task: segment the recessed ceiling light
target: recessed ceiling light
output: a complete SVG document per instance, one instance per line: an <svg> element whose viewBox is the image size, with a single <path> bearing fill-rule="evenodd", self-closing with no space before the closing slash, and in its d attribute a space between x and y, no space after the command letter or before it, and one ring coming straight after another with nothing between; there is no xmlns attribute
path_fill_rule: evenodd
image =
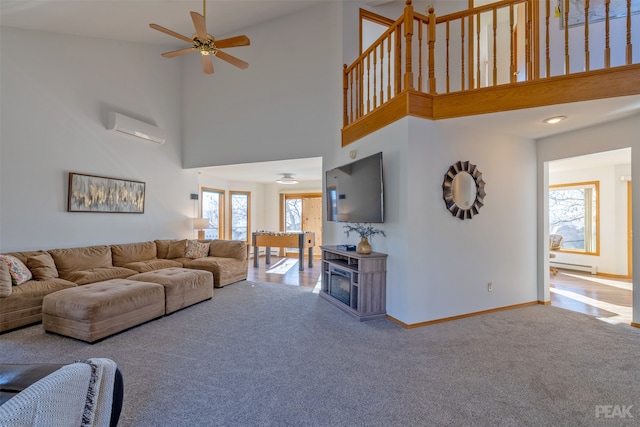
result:
<svg viewBox="0 0 640 427"><path fill-rule="evenodd" d="M298 181L293 178L291 173L283 173L281 178L277 179L276 183L289 185L298 183Z"/></svg>
<svg viewBox="0 0 640 427"><path fill-rule="evenodd" d="M566 119L568 117L564 116L554 116L543 120L544 123L551 124L555 124Z"/></svg>

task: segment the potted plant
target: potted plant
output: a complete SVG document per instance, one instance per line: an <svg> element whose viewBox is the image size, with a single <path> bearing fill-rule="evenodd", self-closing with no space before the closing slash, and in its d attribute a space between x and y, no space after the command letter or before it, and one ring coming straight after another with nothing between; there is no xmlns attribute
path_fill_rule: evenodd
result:
<svg viewBox="0 0 640 427"><path fill-rule="evenodd" d="M369 243L368 238L374 235L379 234L386 237L385 233L382 229L374 228L371 224L365 223L355 223L353 224L349 223L343 226L345 227L347 237L349 237L349 234L353 232L357 233L361 239L360 243L357 245L356 252L360 254L371 254L371 247Z"/></svg>

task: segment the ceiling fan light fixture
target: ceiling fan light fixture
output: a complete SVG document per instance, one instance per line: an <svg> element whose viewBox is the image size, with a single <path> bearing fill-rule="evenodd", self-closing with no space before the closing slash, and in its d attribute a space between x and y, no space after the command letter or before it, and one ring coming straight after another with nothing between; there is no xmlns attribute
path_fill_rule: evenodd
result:
<svg viewBox="0 0 640 427"><path fill-rule="evenodd" d="M281 178L277 179L275 183L289 185L296 184L299 182L293 178L291 173L283 173Z"/></svg>

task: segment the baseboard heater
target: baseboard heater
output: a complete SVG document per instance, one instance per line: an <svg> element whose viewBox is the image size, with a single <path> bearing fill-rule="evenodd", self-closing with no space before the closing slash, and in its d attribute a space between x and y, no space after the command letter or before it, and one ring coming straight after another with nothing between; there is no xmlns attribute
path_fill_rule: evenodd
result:
<svg viewBox="0 0 640 427"><path fill-rule="evenodd" d="M569 263L555 262L550 262L550 266L555 268L571 270L589 272L594 275L597 274L597 266L593 266L576 264Z"/></svg>

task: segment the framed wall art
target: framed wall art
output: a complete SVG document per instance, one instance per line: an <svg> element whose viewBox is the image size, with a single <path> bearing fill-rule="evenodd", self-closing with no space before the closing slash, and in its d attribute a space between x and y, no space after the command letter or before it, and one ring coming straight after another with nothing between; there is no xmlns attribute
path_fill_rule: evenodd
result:
<svg viewBox="0 0 640 427"><path fill-rule="evenodd" d="M130 213L144 213L145 193L145 183L143 182L97 176L69 172L68 204L67 211L72 212Z"/></svg>
<svg viewBox="0 0 640 427"><path fill-rule="evenodd" d="M586 0L569 0L569 9L568 23L569 27L577 25L583 25L585 22L585 10ZM606 0L590 0L589 5L589 23L604 21L606 18ZM627 0L610 0L609 7L609 15L610 19L621 18L627 16ZM631 0L630 5L631 14L640 13L640 0ZM557 6L561 14L561 28L564 24L564 16L565 0L559 0Z"/></svg>

